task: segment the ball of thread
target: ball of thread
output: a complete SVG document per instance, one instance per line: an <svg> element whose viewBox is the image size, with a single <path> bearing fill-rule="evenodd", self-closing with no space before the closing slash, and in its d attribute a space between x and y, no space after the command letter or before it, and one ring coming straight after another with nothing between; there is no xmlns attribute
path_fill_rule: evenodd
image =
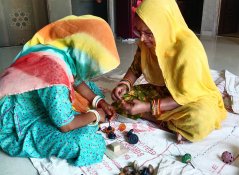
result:
<svg viewBox="0 0 239 175"><path fill-rule="evenodd" d="M108 135L108 138L111 139L115 139L116 138L116 134L114 132L110 132Z"/></svg>
<svg viewBox="0 0 239 175"><path fill-rule="evenodd" d="M128 130L127 137L128 137L133 133L133 129L132 128L129 132Z"/></svg>
<svg viewBox="0 0 239 175"><path fill-rule="evenodd" d="M221 156L223 162L227 164L231 164L234 160L234 158L232 154L233 153L227 152L229 151L224 151Z"/></svg>
<svg viewBox="0 0 239 175"><path fill-rule="evenodd" d="M139 139L137 135L135 134L131 134L128 138L128 142L131 144L136 144L137 143Z"/></svg>
<svg viewBox="0 0 239 175"><path fill-rule="evenodd" d="M191 154L187 153L183 156L182 157L182 161L183 163L187 163L191 161Z"/></svg>
<svg viewBox="0 0 239 175"><path fill-rule="evenodd" d="M121 123L118 128L118 130L122 132L123 131L126 129L126 125L123 123Z"/></svg>

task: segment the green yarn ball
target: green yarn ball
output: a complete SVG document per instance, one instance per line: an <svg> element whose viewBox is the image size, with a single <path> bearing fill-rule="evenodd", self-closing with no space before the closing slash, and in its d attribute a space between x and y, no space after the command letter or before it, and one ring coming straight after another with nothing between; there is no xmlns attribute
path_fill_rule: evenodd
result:
<svg viewBox="0 0 239 175"><path fill-rule="evenodd" d="M186 153L183 157L182 155L182 161L183 163L187 163L191 161L191 155L187 153L187 155Z"/></svg>

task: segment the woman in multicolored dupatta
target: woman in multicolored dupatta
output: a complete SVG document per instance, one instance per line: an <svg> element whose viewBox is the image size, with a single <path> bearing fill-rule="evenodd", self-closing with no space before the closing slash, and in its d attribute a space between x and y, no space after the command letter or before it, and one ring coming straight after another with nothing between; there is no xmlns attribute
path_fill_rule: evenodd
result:
<svg viewBox="0 0 239 175"><path fill-rule="evenodd" d="M140 117L162 124L166 125L166 129L176 133L178 142L181 143L183 138L193 142L198 141L204 138L213 130L220 127L221 121L225 118L226 114L222 98L211 77L206 54L202 45L195 34L188 28L175 1L176 0L144 0L136 10L135 25L135 34L139 36L140 40L138 46L133 62L126 74L112 93L112 97L115 101L116 111L126 113L131 116ZM148 84L131 87L136 80L142 73Z"/></svg>
<svg viewBox="0 0 239 175"><path fill-rule="evenodd" d="M101 161L106 148L104 139L101 134L97 133L98 127L98 122L105 122L106 115L113 117L116 115L113 107L103 100L102 93L94 83L89 80L95 77L101 75L115 68L119 65L119 59L113 35L110 28L106 22L100 18L88 15L78 17L74 16L69 16L46 26L35 34L33 38L25 45L23 49L18 55L14 63L1 74L0 81L0 147L5 152L12 156L42 158L46 158L53 156L67 160L71 164L77 166L83 166L93 164Z"/></svg>

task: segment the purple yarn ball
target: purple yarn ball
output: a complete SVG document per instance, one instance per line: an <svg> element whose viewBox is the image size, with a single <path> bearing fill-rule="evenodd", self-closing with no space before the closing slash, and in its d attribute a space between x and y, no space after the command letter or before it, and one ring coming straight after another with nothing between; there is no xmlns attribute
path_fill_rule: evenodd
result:
<svg viewBox="0 0 239 175"><path fill-rule="evenodd" d="M224 151L221 156L223 162L227 164L231 164L234 160L234 158L232 154L233 153L227 152L229 151Z"/></svg>

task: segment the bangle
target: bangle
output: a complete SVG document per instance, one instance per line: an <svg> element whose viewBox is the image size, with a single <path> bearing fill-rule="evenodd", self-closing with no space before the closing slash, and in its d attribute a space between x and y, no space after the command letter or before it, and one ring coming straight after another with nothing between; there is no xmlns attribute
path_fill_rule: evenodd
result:
<svg viewBox="0 0 239 175"><path fill-rule="evenodd" d="M155 100L153 100L150 102L151 106L150 104L151 108L151 114L154 115L155 115L155 111L154 108L155 104Z"/></svg>
<svg viewBox="0 0 239 175"><path fill-rule="evenodd" d="M97 101L96 106L97 108L101 108L103 106L99 106L101 102L105 102L105 101L102 97L99 101L98 99L98 103Z"/></svg>
<svg viewBox="0 0 239 175"><path fill-rule="evenodd" d="M131 80L127 78L123 78L122 81L125 81L129 83L130 87L134 86L133 85L132 81Z"/></svg>
<svg viewBox="0 0 239 175"><path fill-rule="evenodd" d="M103 98L98 95L96 96L95 96L92 102L92 106L93 108L97 108L97 105L99 101L103 99Z"/></svg>
<svg viewBox="0 0 239 175"><path fill-rule="evenodd" d="M150 102L151 110L152 115L160 115L161 114L160 105L160 99L156 99L158 100L153 100Z"/></svg>
<svg viewBox="0 0 239 175"><path fill-rule="evenodd" d="M155 100L152 100L151 105L151 111L152 115L156 115L156 114L155 105L156 107L155 102L156 104Z"/></svg>
<svg viewBox="0 0 239 175"><path fill-rule="evenodd" d="M126 85L128 92L131 90L131 87L129 82L127 81L121 80L118 84L118 85L122 85L122 84Z"/></svg>
<svg viewBox="0 0 239 175"><path fill-rule="evenodd" d="M160 115L161 114L160 105L160 99L158 97L157 104L157 115Z"/></svg>
<svg viewBox="0 0 239 175"><path fill-rule="evenodd" d="M94 113L96 117L96 118L95 122L91 122L91 123L87 125L91 126L95 126L98 125L99 122L101 117L99 113L97 112L99 111L93 110L88 110L87 113L90 112Z"/></svg>

